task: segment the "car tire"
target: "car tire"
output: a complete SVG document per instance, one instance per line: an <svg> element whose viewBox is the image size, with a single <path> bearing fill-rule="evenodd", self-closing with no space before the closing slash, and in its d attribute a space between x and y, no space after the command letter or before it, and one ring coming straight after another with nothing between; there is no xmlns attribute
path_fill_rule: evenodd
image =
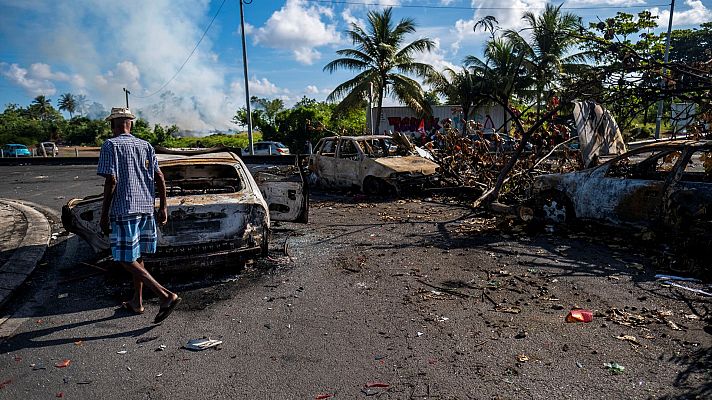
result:
<svg viewBox="0 0 712 400"><path fill-rule="evenodd" d="M264 228L264 232L263 239L260 245L260 249L261 249L260 253L261 257L267 257L269 253L269 242L271 238L271 232L270 227L266 226Z"/></svg>
<svg viewBox="0 0 712 400"><path fill-rule="evenodd" d="M376 195L381 194L382 190L383 190L381 180L372 176L369 176L364 179L362 186L362 190L364 194L369 195Z"/></svg>
<svg viewBox="0 0 712 400"><path fill-rule="evenodd" d="M535 210L535 219L547 224L553 224L555 225L572 223L575 219L575 212L573 202L564 193L557 191L548 191L537 196Z"/></svg>

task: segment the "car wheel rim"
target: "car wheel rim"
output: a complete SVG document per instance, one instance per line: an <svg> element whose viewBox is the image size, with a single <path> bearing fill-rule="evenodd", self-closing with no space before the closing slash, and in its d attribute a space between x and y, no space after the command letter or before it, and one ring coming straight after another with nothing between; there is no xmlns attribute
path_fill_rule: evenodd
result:
<svg viewBox="0 0 712 400"><path fill-rule="evenodd" d="M565 205L554 199L547 202L543 207L544 216L546 220L556 223L562 223L566 221L567 213L567 209Z"/></svg>

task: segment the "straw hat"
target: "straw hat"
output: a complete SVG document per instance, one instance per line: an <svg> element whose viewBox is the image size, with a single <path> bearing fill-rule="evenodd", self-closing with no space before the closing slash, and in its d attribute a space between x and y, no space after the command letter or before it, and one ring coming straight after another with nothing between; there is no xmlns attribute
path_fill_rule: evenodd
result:
<svg viewBox="0 0 712 400"><path fill-rule="evenodd" d="M129 108L117 107L115 107L111 109L111 114L104 120L108 121L119 118L131 119L135 119L136 118L131 112Z"/></svg>

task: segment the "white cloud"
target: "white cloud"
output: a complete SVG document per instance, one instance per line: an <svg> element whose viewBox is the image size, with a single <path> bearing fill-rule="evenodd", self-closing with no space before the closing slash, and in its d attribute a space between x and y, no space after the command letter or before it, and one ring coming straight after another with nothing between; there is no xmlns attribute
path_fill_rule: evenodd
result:
<svg viewBox="0 0 712 400"><path fill-rule="evenodd" d="M316 48L318 47L340 43L342 39L336 29L336 23L329 24L322 21L322 16L333 19L333 9L314 5L309 6L302 0L288 0L283 7L272 14L263 27L256 29L254 36L255 42L270 47L274 48L291 50L298 62L309 65L313 63L321 57L321 53Z"/></svg>
<svg viewBox="0 0 712 400"><path fill-rule="evenodd" d="M29 74L27 69L23 68L16 64L0 63L0 74L5 77L13 83L19 86L29 94L32 96L44 95L49 96L56 93L56 87L52 82L46 79L33 77Z"/></svg>
<svg viewBox="0 0 712 400"><path fill-rule="evenodd" d="M346 8L341 14L342 19L348 24L350 30L351 24L355 24L363 29L366 25L364 20L356 17L352 14L352 9L350 8Z"/></svg>
<svg viewBox="0 0 712 400"><path fill-rule="evenodd" d="M431 65L436 71L441 72L446 68L450 68L456 70L458 67L452 63L446 60L446 55L445 51L441 48L440 39L438 38L431 38L435 44L435 48L430 52L425 52L419 53L414 55L415 61Z"/></svg>
<svg viewBox="0 0 712 400"><path fill-rule="evenodd" d="M274 96L282 94L288 94L290 90L280 88L276 85L265 78L260 79L254 78L249 81L250 89L250 94L257 96Z"/></svg>
<svg viewBox="0 0 712 400"><path fill-rule="evenodd" d="M460 19L456 21L454 27L457 37L451 46L454 52L458 51L463 40L474 40L478 37L483 37L486 33L480 30L474 32L474 26L478 21L487 16L494 16L497 20L501 29L517 29L524 26L522 19L523 12L530 11L536 13L541 13L548 2L547 0L471 0L471 6L476 9L471 19Z"/></svg>
<svg viewBox="0 0 712 400"><path fill-rule="evenodd" d="M643 0L570 0L566 2L566 6L601 6L605 5L614 6L626 6L645 5L647 1Z"/></svg>
<svg viewBox="0 0 712 400"><path fill-rule="evenodd" d="M441 5L446 6L450 5L450 4L454 3L455 0L442 0L440 1Z"/></svg>
<svg viewBox="0 0 712 400"><path fill-rule="evenodd" d="M706 7L701 0L686 0L685 3L690 9L683 11L678 9L673 16L673 26L679 26L696 25L707 22L712 21L712 10ZM656 7L649 10L651 13L659 17L658 22L660 26L667 26L670 14L668 9L660 9Z"/></svg>
<svg viewBox="0 0 712 400"><path fill-rule="evenodd" d="M306 93L309 94L317 94L319 93L319 89L316 86L312 85L308 85L306 88Z"/></svg>

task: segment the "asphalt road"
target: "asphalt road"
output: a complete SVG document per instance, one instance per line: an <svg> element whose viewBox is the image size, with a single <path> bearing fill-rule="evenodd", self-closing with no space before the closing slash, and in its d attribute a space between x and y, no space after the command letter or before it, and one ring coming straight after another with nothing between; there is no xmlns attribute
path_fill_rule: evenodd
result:
<svg viewBox="0 0 712 400"><path fill-rule="evenodd" d="M422 399L489 399L712 398L712 339L709 323L710 299L656 282L652 251L625 234L585 231L525 232L518 226L474 211L455 199L428 195L415 199L375 199L324 193L315 196L308 225L284 224L276 226L269 259L259 261L238 275L235 271L202 271L159 278L185 299L178 310L160 327L150 324L158 306L149 299L145 316L130 316L115 307L131 293L123 277L97 275L76 261L92 259L89 248L73 235L56 242L15 306L16 335L0 345L0 398L137 399L220 398L271 399L357 398ZM57 209L71 197L99 193L101 182L91 167L16 167L0 171L0 196L28 200ZM189 340L203 336L224 341L217 349L195 352L181 348ZM566 312L576 305L594 310L593 323L564 323ZM616 362L626 368L620 374L603 365Z"/></svg>

